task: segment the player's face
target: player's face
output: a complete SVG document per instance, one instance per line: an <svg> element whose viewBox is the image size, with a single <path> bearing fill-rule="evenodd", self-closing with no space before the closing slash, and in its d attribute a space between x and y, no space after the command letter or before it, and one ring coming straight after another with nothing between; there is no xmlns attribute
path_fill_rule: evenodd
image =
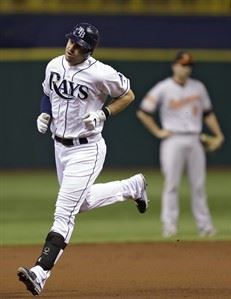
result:
<svg viewBox="0 0 231 299"><path fill-rule="evenodd" d="M182 65L179 63L175 63L172 67L174 76L180 79L181 80L185 80L191 75L192 69L192 65Z"/></svg>
<svg viewBox="0 0 231 299"><path fill-rule="evenodd" d="M69 39L66 45L65 52L65 57L66 59L70 65L74 65L82 63L85 59L84 55L85 53L84 49L74 42L73 40Z"/></svg>

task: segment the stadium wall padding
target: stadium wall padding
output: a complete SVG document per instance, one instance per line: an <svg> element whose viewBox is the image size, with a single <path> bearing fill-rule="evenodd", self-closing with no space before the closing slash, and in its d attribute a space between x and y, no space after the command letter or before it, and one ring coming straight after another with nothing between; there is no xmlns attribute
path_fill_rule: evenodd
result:
<svg viewBox="0 0 231 299"><path fill-rule="evenodd" d="M100 47L133 48L180 48L185 47L190 48L231 49L231 17L205 16L164 16L142 15L88 15L68 14L64 15L56 14L0 14L0 48L21 47L61 47L65 45L65 41L64 37L77 23L84 22L88 22L94 24L101 31Z"/></svg>

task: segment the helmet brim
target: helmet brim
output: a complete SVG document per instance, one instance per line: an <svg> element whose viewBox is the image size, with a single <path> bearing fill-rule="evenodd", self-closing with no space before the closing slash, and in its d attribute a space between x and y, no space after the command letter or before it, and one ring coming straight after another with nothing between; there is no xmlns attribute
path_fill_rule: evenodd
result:
<svg viewBox="0 0 231 299"><path fill-rule="evenodd" d="M72 40L77 44L84 49L88 51L91 51L92 50L90 45L82 39L72 33L69 33L65 35L66 37L67 38Z"/></svg>

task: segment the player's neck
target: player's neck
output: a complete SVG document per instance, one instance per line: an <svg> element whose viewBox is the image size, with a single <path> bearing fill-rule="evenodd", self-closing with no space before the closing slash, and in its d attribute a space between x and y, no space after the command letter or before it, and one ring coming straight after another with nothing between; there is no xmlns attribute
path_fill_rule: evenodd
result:
<svg viewBox="0 0 231 299"><path fill-rule="evenodd" d="M83 59L83 60L76 62L68 62L69 66L76 66L81 64L85 62L86 59Z"/></svg>
<svg viewBox="0 0 231 299"><path fill-rule="evenodd" d="M173 80L178 84L182 86L184 86L186 84L187 78L183 78L176 76L173 75Z"/></svg>
<svg viewBox="0 0 231 299"><path fill-rule="evenodd" d="M80 65L84 63L87 59L85 58L73 60L70 60L65 57L65 59L70 67Z"/></svg>

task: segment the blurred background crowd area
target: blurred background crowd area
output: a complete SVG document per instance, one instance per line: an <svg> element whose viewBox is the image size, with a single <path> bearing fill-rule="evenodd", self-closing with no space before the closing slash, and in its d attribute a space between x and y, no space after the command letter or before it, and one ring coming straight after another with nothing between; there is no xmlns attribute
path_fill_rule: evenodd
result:
<svg viewBox="0 0 231 299"><path fill-rule="evenodd" d="M71 0L0 0L0 13L34 13L38 12L53 13L74 13L72 12L81 13L114 14L142 14L169 15L173 14L184 15L231 15L231 0L84 0L86 1Z"/></svg>

